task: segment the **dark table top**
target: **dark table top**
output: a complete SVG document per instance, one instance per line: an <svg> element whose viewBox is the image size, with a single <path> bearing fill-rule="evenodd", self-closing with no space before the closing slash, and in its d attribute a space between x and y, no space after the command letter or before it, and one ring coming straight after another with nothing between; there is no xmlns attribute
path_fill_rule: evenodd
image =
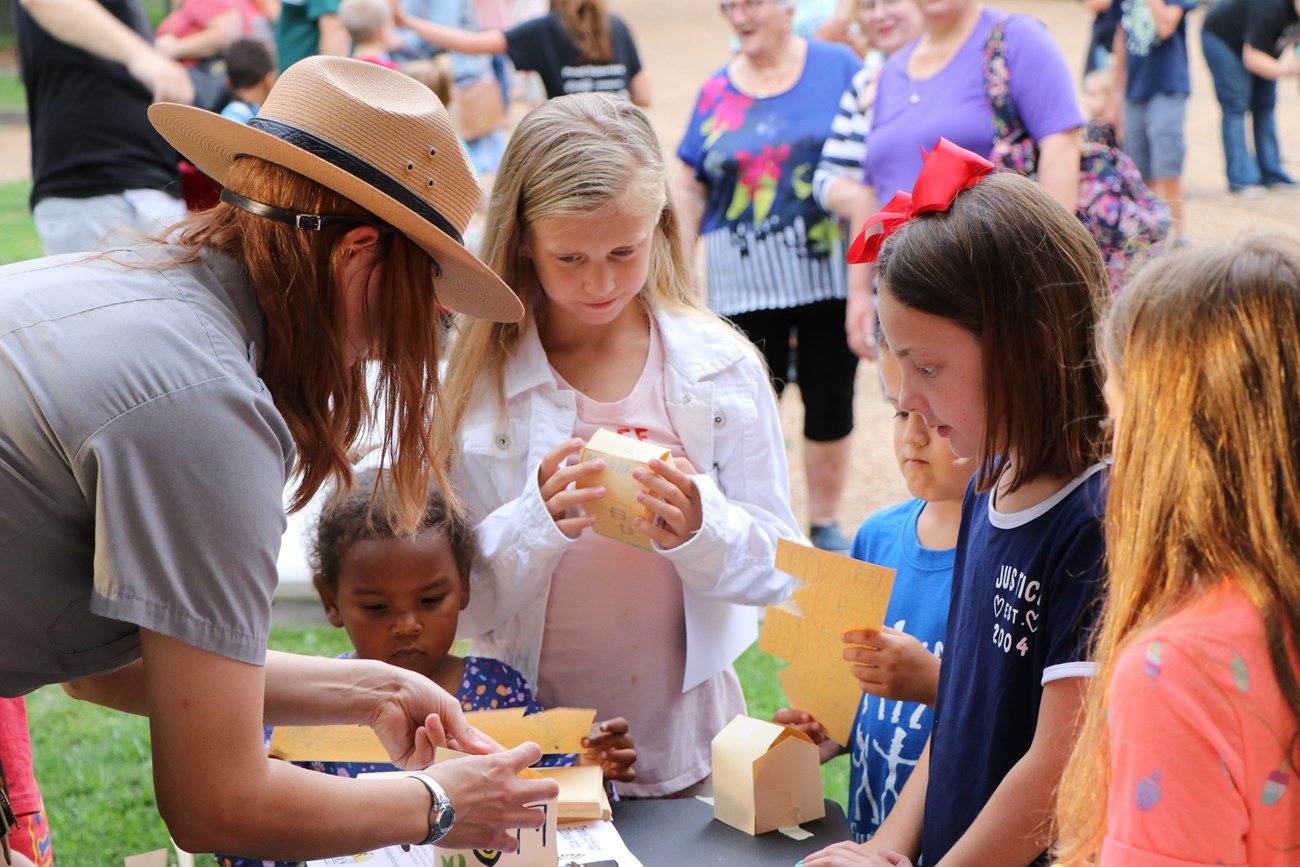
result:
<svg viewBox="0 0 1300 867"><path fill-rule="evenodd" d="M815 835L803 841L795 841L777 831L753 836L713 819L713 806L693 798L668 800L631 800L614 803L614 824L629 850L647 867L692 867L696 865L729 864L747 867L792 867L802 858L832 843L850 839L846 819L839 804L829 800L825 802L827 817L800 826Z"/></svg>

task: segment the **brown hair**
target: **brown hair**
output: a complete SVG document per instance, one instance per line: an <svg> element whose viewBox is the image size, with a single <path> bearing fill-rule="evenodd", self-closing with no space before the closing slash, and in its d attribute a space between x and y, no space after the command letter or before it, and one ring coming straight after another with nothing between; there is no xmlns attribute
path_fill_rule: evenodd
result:
<svg viewBox="0 0 1300 867"><path fill-rule="evenodd" d="M566 95L546 101L526 115L512 135L493 185L479 256L514 290L524 304L525 318L521 323L495 323L480 319L464 321L450 356L439 425L445 425L445 436L451 439L474 393L486 377L495 384L500 397L505 363L532 320L546 315L546 298L531 260L520 252L530 226L537 220L552 216L590 215L615 206L631 213L657 214L647 281L639 296L647 306L713 317L691 283L691 257L682 235L681 221L672 205L662 149L646 114L626 100L599 93Z"/></svg>
<svg viewBox="0 0 1300 867"><path fill-rule="evenodd" d="M354 489L346 495L331 500L323 508L311 535L309 561L316 590L337 590L341 561L348 550L357 542L398 538L401 534L391 520L391 506L383 495L380 470L370 469L356 474ZM476 535L462 512L449 506L440 489L434 485L429 490L415 533L433 530L446 541L453 555L460 578L468 579L477 551Z"/></svg>
<svg viewBox="0 0 1300 867"><path fill-rule="evenodd" d="M1295 389L1300 379L1300 245L1284 238L1255 238L1222 248L1176 254L1147 264L1119 297L1097 338L1121 400L1106 521L1109 585L1093 649L1101 674L1091 681L1085 723L1062 779L1058 803L1059 845L1064 861L1093 863L1105 836L1109 769L1107 693L1116 661L1140 632L1223 579L1235 580L1260 613L1277 681L1295 719L1300 720L1300 684L1287 652L1300 632L1300 409ZM1293 765L1300 757L1294 736L1290 748Z"/></svg>
<svg viewBox="0 0 1300 867"><path fill-rule="evenodd" d="M551 10L556 13L578 51L580 60L585 63L610 63L613 59L612 31L604 0L551 0Z"/></svg>
<svg viewBox="0 0 1300 867"><path fill-rule="evenodd" d="M884 242L878 264L880 287L904 306L953 321L976 337L982 349L986 425L978 455L977 490L988 490L1014 453L1013 477L1008 480L1008 493L1045 474L1073 478L1100 458L1104 452L1102 374L1092 339L1093 328L1110 293L1106 271L1095 241L1077 218L1036 183L1014 173L996 173L957 195L946 212L928 212L915 217Z"/></svg>
<svg viewBox="0 0 1300 867"><path fill-rule="evenodd" d="M353 362L347 342L344 307L334 279L346 253L336 244L353 226L327 226L319 232L306 231L223 204L182 221L177 243L190 251L180 262L196 262L205 248L226 253L244 264L266 321L266 349L260 374L295 440L298 480L290 508L300 510L330 477L345 490L351 485L351 464L363 435L378 437L385 462L392 466L383 479L396 526L409 533L417 525L432 474L441 484L449 441L436 442L431 431L438 386L441 310L436 298L430 256L395 230L381 233L383 268L374 302L380 310L365 310L380 326L371 354L373 395L367 389L367 359ZM256 200L300 212L350 216L387 228L357 204L296 173L248 156L233 163L227 183L231 189Z"/></svg>

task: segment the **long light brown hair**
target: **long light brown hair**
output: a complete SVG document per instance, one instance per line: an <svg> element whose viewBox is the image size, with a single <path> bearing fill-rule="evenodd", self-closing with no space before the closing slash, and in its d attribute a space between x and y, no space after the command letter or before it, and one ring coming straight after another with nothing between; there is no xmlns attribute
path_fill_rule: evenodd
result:
<svg viewBox="0 0 1300 867"><path fill-rule="evenodd" d="M1063 777L1058 799L1059 857L1070 864L1096 862L1105 836L1109 781L1108 688L1117 659L1141 631L1221 581L1232 577L1260 612L1277 680L1295 718L1300 721L1300 684L1287 652L1300 630L1300 318L1300 246L1289 240L1259 237L1238 246L1178 254L1149 263L1124 290L1098 336L1120 404L1107 514L1108 590L1094 647L1101 674L1090 683L1085 723ZM1293 762L1300 757L1292 740Z"/></svg>
<svg viewBox="0 0 1300 867"><path fill-rule="evenodd" d="M385 231L380 237L383 268L371 310L368 298L363 313L380 327L368 361L377 367L373 395L367 387L367 359L353 361L347 338L344 302L335 279L346 253L337 242L353 225L326 226L321 232L304 231L222 203L179 224L178 244L190 252L180 261L196 261L204 249L220 250L244 264L267 323L264 362L260 373L296 443L296 476L290 510L300 510L329 478L336 480L341 490L351 488L351 464L363 439L378 438L387 470L382 479L395 526L412 533L419 523L431 477L444 487L446 454L453 442L434 440L432 420L437 397L441 318L429 255L399 232ZM348 216L385 228L381 221L351 201L298 174L255 158L241 158L233 165L227 184L232 190L259 201L300 212Z"/></svg>
<svg viewBox="0 0 1300 867"><path fill-rule="evenodd" d="M481 259L512 287L523 303L526 317L519 323L494 323L477 319L464 322L450 354L438 425L452 438L475 390L485 382L495 383L495 392L500 397L506 360L514 351L530 322L546 316L546 298L531 259L521 254L530 226L542 218L597 214L612 207L637 215L657 215L646 283L638 298L648 306L713 317L691 283L692 261L682 235L681 220L673 206L661 147L646 114L626 100L601 93L567 95L544 102L525 116L513 133L494 183L479 253Z"/></svg>
<svg viewBox="0 0 1300 867"><path fill-rule="evenodd" d="M978 453L977 489L988 491L1014 453L1007 493L1045 474L1073 478L1100 459L1104 451L1102 369L1094 348L1093 331L1110 294L1106 270L1095 242L1076 217L1036 183L1014 173L996 173L957 194L947 211L925 213L913 218L884 243L878 265L881 288L904 306L953 321L974 336L981 346L986 426Z"/></svg>
<svg viewBox="0 0 1300 867"><path fill-rule="evenodd" d="M585 63L611 63L613 58L612 31L604 0L551 0L551 10L556 13L578 51L580 60Z"/></svg>

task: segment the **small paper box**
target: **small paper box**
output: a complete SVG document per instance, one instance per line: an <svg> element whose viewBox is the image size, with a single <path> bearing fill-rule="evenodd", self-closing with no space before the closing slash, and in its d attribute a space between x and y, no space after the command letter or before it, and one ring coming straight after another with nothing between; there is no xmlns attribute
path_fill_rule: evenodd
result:
<svg viewBox="0 0 1300 867"><path fill-rule="evenodd" d="M555 800L526 805L531 809L542 811L546 819L542 827L535 829L516 829L512 831L516 843L514 850L454 850L433 846L433 867L558 867L557 825L558 819L558 806ZM464 754L440 748L435 753L435 765L464 758ZM542 775L536 770L526 768L518 775L522 778L540 779Z"/></svg>
<svg viewBox="0 0 1300 867"><path fill-rule="evenodd" d="M599 534L648 550L653 550L650 537L635 526L635 518L652 519L651 512L637 501L637 494L645 488L631 476L637 466L647 466L652 459L671 460L671 451L665 447L626 436L600 428L592 436L580 454L580 461L604 458L606 469L575 484L580 488L604 486L607 492L601 499L585 505L586 512L597 519L592 529Z"/></svg>
<svg viewBox="0 0 1300 867"><path fill-rule="evenodd" d="M818 748L807 735L792 727L738 715L712 740L712 761L715 819L753 835L822 818L825 814Z"/></svg>

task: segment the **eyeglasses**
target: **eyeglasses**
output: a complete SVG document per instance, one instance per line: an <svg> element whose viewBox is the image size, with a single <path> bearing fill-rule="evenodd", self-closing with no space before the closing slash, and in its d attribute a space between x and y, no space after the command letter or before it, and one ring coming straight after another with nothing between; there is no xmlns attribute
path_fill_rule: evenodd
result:
<svg viewBox="0 0 1300 867"><path fill-rule="evenodd" d="M757 12L760 7L774 0L723 0L719 5L719 9L724 16L730 17L733 12L738 9L747 15L751 15Z"/></svg>

